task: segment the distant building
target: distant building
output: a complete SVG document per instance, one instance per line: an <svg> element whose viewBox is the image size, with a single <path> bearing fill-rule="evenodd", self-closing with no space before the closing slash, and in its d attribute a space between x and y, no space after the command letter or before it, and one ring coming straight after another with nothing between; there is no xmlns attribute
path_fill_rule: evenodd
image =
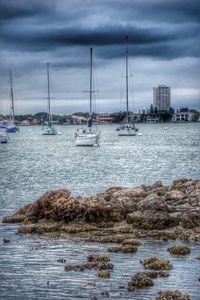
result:
<svg viewBox="0 0 200 300"><path fill-rule="evenodd" d="M173 113L172 121L175 122L185 122L189 121L189 122L193 120L194 114L193 112L178 112L174 114Z"/></svg>
<svg viewBox="0 0 200 300"><path fill-rule="evenodd" d="M146 121L148 123L156 123L160 122L160 118L157 116L147 116Z"/></svg>
<svg viewBox="0 0 200 300"><path fill-rule="evenodd" d="M153 102L154 110L156 107L158 112L164 111L168 111L170 110L171 98L170 87L168 87L164 85L159 85L158 87L154 87L153 90Z"/></svg>
<svg viewBox="0 0 200 300"><path fill-rule="evenodd" d="M98 115L97 113L96 119L97 123L112 123L113 118L112 118L111 114L107 113L99 113Z"/></svg>

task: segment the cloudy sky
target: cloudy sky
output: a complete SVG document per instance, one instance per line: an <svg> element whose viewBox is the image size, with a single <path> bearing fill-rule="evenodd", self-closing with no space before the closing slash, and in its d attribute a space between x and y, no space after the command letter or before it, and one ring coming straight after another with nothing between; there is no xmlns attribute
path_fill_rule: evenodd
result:
<svg viewBox="0 0 200 300"><path fill-rule="evenodd" d="M12 69L16 114L33 113L46 110L47 85L46 72L46 63L51 62L52 109L54 113L66 114L79 111L88 111L88 94L84 92L88 89L89 77L89 48L93 47L95 72L94 71L95 87L98 91L95 95L96 100L94 109L98 112L111 112L125 109L125 36L128 35L130 76L129 80L130 94L130 109L136 111L145 107L149 107L153 100L152 88L160 84L170 85L172 92L171 106L175 108L186 106L200 110L200 0L53 0L0 0L0 113L8 113L10 104L8 71Z"/></svg>

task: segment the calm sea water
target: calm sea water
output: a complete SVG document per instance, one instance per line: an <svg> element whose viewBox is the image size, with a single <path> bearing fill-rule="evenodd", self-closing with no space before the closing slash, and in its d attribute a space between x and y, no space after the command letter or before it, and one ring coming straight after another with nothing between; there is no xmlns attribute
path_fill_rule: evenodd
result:
<svg viewBox="0 0 200 300"><path fill-rule="evenodd" d="M21 127L20 133L11 136L11 141L8 145L0 144L0 174L1 178L0 201L0 217L13 213L25 204L35 201L42 194L50 189L56 189L65 187L71 190L73 196L78 195L92 195L103 191L110 186L136 186L142 184L151 184L158 180L162 180L164 184L168 185L175 179L183 177L196 179L200 177L200 124L168 124L165 130L166 124L140 124L140 131L143 136L129 137L117 137L116 126L100 126L101 132L100 147L86 148L76 147L73 142L74 126L58 127L62 135L52 136L42 136L40 127ZM92 252L105 253L108 245L101 245L94 243L87 243L69 238L56 239L43 236L15 235L17 225L0 224L0 257L0 299L89 299L94 294L100 299L107 299L100 292L105 291L110 291L112 299L154 299L159 290L166 289L179 289L190 294L192 299L199 300L200 288L199 280L200 276L199 261L195 260L195 256L200 253L200 244L190 244L191 254L184 258L175 258L170 256L166 248L178 242L157 242L147 239L134 255L111 254L111 260L115 266L110 279L99 279L94 270L77 273L64 271L64 265L56 261L60 257L64 257L67 262L81 263L86 261L86 256ZM155 279L155 284L153 288L132 293L126 291L127 283L135 273L142 270L139 260L152 255L156 255L170 259L174 266L169 278L161 278ZM2 244L3 237L10 238L11 244ZM90 286L91 282L96 284L96 288Z"/></svg>

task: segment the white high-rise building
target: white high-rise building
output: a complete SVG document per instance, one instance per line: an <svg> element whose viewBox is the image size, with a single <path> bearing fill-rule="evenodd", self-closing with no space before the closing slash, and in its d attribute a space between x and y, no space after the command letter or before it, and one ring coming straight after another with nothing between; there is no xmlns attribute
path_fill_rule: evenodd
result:
<svg viewBox="0 0 200 300"><path fill-rule="evenodd" d="M171 96L170 87L168 87L164 85L159 85L158 87L154 87L153 90L153 103L154 109L157 108L158 112L163 111L169 111L170 109L171 100Z"/></svg>

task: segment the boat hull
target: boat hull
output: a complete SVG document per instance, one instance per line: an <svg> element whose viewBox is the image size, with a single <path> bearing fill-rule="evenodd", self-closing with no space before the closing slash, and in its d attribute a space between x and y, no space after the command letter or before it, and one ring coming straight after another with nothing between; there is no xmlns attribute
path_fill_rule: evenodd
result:
<svg viewBox="0 0 200 300"><path fill-rule="evenodd" d="M57 130L53 127L48 127L44 129L43 128L42 135L56 135L57 134Z"/></svg>
<svg viewBox="0 0 200 300"><path fill-rule="evenodd" d="M14 133L19 132L19 128L18 128L14 126L15 127L7 127L6 132L10 133Z"/></svg>
<svg viewBox="0 0 200 300"><path fill-rule="evenodd" d="M0 133L0 143L8 143L9 141L8 135L6 134Z"/></svg>
<svg viewBox="0 0 200 300"><path fill-rule="evenodd" d="M137 134L134 132L121 132L121 130L118 134L118 136L134 136Z"/></svg>
<svg viewBox="0 0 200 300"><path fill-rule="evenodd" d="M85 133L87 134L82 134L75 136L75 142L76 146L90 146L99 145L99 134L91 133L93 134L89 133Z"/></svg>
<svg viewBox="0 0 200 300"><path fill-rule="evenodd" d="M123 124L115 130L118 131L118 136L135 136L136 134L136 129L134 125L132 124L127 123Z"/></svg>

